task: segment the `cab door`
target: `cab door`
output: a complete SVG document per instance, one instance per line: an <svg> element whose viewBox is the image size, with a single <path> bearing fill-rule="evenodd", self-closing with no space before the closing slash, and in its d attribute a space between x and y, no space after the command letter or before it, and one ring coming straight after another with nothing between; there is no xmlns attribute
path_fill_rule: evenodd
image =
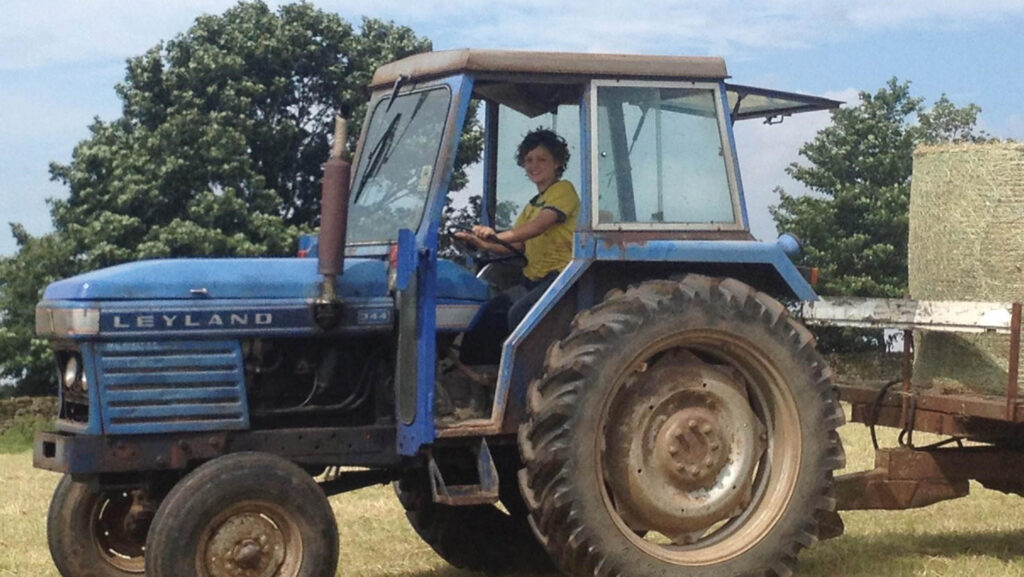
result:
<svg viewBox="0 0 1024 577"><path fill-rule="evenodd" d="M435 168L429 178L429 197L418 229L401 229L398 234L396 272L397 346L395 388L398 454L409 456L417 454L422 446L432 443L436 436L434 420L435 376L437 356L436 346L437 268L439 228L453 170L456 151L469 108L473 80L463 74L441 81L451 92L452 100Z"/></svg>

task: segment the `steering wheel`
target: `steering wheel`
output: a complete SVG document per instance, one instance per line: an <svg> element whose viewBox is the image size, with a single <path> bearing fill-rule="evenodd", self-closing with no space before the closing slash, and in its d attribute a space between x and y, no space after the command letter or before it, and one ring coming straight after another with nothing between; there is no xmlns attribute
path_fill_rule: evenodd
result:
<svg viewBox="0 0 1024 577"><path fill-rule="evenodd" d="M526 266L528 260L525 253L510 243L501 239L496 235L492 235L485 240L496 243L509 251L509 255L497 255L484 250L476 250L467 243L453 236L455 232L464 232L472 234L472 229L464 227L452 227L449 231L453 239L452 244L458 251L468 255L473 261L482 266L491 263L519 260L522 262L522 266Z"/></svg>

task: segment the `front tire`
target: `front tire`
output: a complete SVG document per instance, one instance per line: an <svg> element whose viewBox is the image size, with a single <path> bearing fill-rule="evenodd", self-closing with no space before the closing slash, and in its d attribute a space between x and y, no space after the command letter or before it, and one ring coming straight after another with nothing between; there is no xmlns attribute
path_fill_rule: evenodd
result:
<svg viewBox="0 0 1024 577"><path fill-rule="evenodd" d="M286 459L263 453L234 453L206 462L176 484L158 509L147 539L146 574L151 577L234 577L240 575L266 577L333 577L338 557L338 536L335 518L325 495L308 473Z"/></svg>
<svg viewBox="0 0 1024 577"><path fill-rule="evenodd" d="M65 577L125 577L143 574L145 537L149 524L143 519L132 519L133 491L125 490L96 491L83 483L74 482L70 475L64 475L56 488L50 504L47 521L47 537L52 558L60 574Z"/></svg>
<svg viewBox="0 0 1024 577"><path fill-rule="evenodd" d="M544 376L530 386L528 402L529 420L522 426L520 443L526 468L523 491L532 510L530 521L554 558L569 574L663 576L684 569L693 576L791 575L798 551L817 542L819 521L834 513L833 471L845 464L837 429L844 421L831 373L814 349L814 339L778 302L738 281L689 275L680 281L652 281L612 295L593 309L577 314L569 336L549 348Z"/></svg>

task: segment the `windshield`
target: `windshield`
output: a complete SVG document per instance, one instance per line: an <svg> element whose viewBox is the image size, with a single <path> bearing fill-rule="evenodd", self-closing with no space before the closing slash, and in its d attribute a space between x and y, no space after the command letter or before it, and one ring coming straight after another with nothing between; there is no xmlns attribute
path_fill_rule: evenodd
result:
<svg viewBox="0 0 1024 577"><path fill-rule="evenodd" d="M429 192L450 104L450 94L446 87L398 95L393 101L386 97L377 102L368 127L356 173L353 180L347 237L348 244L394 241L400 228L417 229Z"/></svg>

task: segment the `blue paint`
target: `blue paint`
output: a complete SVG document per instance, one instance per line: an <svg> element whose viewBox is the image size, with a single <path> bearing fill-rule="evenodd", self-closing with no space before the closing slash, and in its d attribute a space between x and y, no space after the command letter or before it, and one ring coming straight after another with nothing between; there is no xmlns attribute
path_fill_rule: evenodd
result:
<svg viewBox="0 0 1024 577"><path fill-rule="evenodd" d="M124 264L76 276L48 285L43 300L80 300L97 301L185 299L197 304L209 299L312 299L318 297L317 259L307 258L256 259L190 259L142 261ZM342 300L388 296L387 281L387 264L384 260L361 258L346 258L344 271L338 281L338 293ZM477 300L487 300L489 292L487 286L459 265L443 260L438 266L440 278L439 293L443 298ZM205 296L191 293L205 288Z"/></svg>
<svg viewBox="0 0 1024 577"><path fill-rule="evenodd" d="M504 417L510 394L525 395L527 384L523 365L529 363L542 363L544 359L522 358L519 354L519 346L543 319L579 280L591 264L591 260L574 259L559 275L551 286L542 296L504 343L495 396L495 413L500 420Z"/></svg>
<svg viewBox="0 0 1024 577"><path fill-rule="evenodd" d="M583 91L580 98L580 113L579 124L581 129L580 140L580 162L582 174L581 176L580 205L576 231L589 230L591 225L593 192L591 148L592 144L589 126L589 118L591 110L590 100L587 96L587 91Z"/></svg>
<svg viewBox="0 0 1024 577"><path fill-rule="evenodd" d="M299 237L298 248L297 252L299 257L308 258L314 258L318 256L319 236L314 234L304 234Z"/></svg>
<svg viewBox="0 0 1024 577"><path fill-rule="evenodd" d="M802 245L799 239L791 233L785 233L780 235L776 242L780 249L788 256L792 258L800 256L803 251Z"/></svg>
<svg viewBox="0 0 1024 577"><path fill-rule="evenodd" d="M731 152L732 164L731 171L735 179L736 193L737 191L742 226L744 230L749 230L749 223L747 207L745 201L745 197L739 165L734 134L733 125L726 86L724 81L719 83L721 100L720 104L723 109L725 116L726 136Z"/></svg>
<svg viewBox="0 0 1024 577"><path fill-rule="evenodd" d="M117 300L192 299L200 302L203 298L240 299L315 298L318 294L317 260L304 258L248 258L244 259L193 259L153 260L128 263L80 275L51 284L43 295L46 300ZM381 260L346 258L343 274L340 278L338 290L340 298L383 296L387 295L386 278L386 263ZM207 296L196 295L191 291L204 289Z"/></svg>
<svg viewBox="0 0 1024 577"><path fill-rule="evenodd" d="M396 274L396 288L402 292L408 288L410 279L416 270L416 254L417 246L416 239L413 231L406 229L400 229L398 235Z"/></svg>
<svg viewBox="0 0 1024 577"><path fill-rule="evenodd" d="M697 241L655 240L644 242L616 242L616 234L578 233L577 237L580 243L577 247L583 254L600 261L703 263L766 264L773 266L783 281L798 299L807 301L816 300L818 296L783 251L780 244L750 241Z"/></svg>
<svg viewBox="0 0 1024 577"><path fill-rule="evenodd" d="M102 419L104 433L122 435L207 431L242 430L249 428L249 414L241 349L238 340L221 341L156 341L125 343L102 343L96 346L96 362L102 401Z"/></svg>
<svg viewBox="0 0 1024 577"><path fill-rule="evenodd" d="M418 276L417 329L417 398L416 415L412 423L406 425L398 418L397 449L399 454L409 456L417 454L422 446L433 442L436 436L434 421L434 401L436 350L436 302L441 297L438 271L447 261L437 259L439 224L449 188L462 127L467 116L472 93L472 81L466 75L457 75L446 80L453 93L453 105L457 107L454 125L449 125L447 132L452 136L447 141L447 148L442 148L439 154L448 160L442 168L437 185L432 188L425 213L416 236L416 247Z"/></svg>

